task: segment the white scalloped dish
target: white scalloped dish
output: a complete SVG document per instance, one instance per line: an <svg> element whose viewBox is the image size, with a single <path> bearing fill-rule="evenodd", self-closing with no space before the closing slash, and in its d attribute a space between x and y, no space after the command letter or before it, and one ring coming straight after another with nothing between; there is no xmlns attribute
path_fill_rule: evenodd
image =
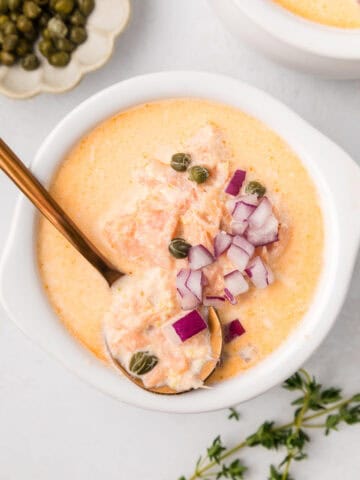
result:
<svg viewBox="0 0 360 480"><path fill-rule="evenodd" d="M66 68L56 68L50 65L43 57L40 68L32 72L23 70L19 65L11 67L0 66L0 93L13 98L28 98L41 93L62 93L73 88L80 82L84 75L101 67L108 61L113 52L115 39L124 29L128 21L130 13L130 0L97 0L96 6L87 23L87 29L88 37L87 41L73 52L71 61Z"/></svg>

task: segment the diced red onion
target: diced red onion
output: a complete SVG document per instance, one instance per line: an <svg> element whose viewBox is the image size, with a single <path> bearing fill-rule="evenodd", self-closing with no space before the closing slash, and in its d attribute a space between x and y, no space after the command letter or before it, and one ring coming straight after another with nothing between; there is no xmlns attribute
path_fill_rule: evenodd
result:
<svg viewBox="0 0 360 480"><path fill-rule="evenodd" d="M207 278L203 271L201 273L201 283L202 287L209 285L207 284L209 283Z"/></svg>
<svg viewBox="0 0 360 480"><path fill-rule="evenodd" d="M203 301L203 305L209 307L211 306L216 308L220 308L224 306L226 299L225 301L225 297L221 296L206 296Z"/></svg>
<svg viewBox="0 0 360 480"><path fill-rule="evenodd" d="M256 207L258 205L259 201L257 195L253 194L248 194L250 195L244 195L237 197L233 198L229 198L226 202L226 207L230 214L233 214L235 207L238 202L242 202Z"/></svg>
<svg viewBox="0 0 360 480"><path fill-rule="evenodd" d="M189 291L187 291L183 296L179 298L180 304L182 310L191 310L199 306L200 304L198 298Z"/></svg>
<svg viewBox="0 0 360 480"><path fill-rule="evenodd" d="M188 294L188 290L186 286L186 282L190 273L189 269L182 268L177 274L176 279L176 287L180 297L183 297L187 292Z"/></svg>
<svg viewBox="0 0 360 480"><path fill-rule="evenodd" d="M246 292L249 288L249 286L247 282L243 276L240 271L236 270L224 276L224 281L226 288L234 297L241 294Z"/></svg>
<svg viewBox="0 0 360 480"><path fill-rule="evenodd" d="M238 222L242 222L248 219L254 212L257 208L256 206L246 203L243 201L237 201L235 205L232 215L233 219Z"/></svg>
<svg viewBox="0 0 360 480"><path fill-rule="evenodd" d="M227 256L230 261L241 271L244 271L249 261L250 257L247 252L240 247L236 245L232 244L228 250L227 252Z"/></svg>
<svg viewBox="0 0 360 480"><path fill-rule="evenodd" d="M211 264L214 262L214 258L207 248L200 244L190 248L188 256L189 261L189 265L192 270L198 270Z"/></svg>
<svg viewBox="0 0 360 480"><path fill-rule="evenodd" d="M260 246L264 246L279 241L278 229L279 231L279 223L277 219L274 215L271 215L266 221L264 225L257 229L252 228L248 228L245 233L247 240L257 247Z"/></svg>
<svg viewBox="0 0 360 480"><path fill-rule="evenodd" d="M229 323L224 326L224 339L227 344L236 338L247 332L238 319L235 319Z"/></svg>
<svg viewBox="0 0 360 480"><path fill-rule="evenodd" d="M270 202L267 197L264 197L254 212L250 215L248 219L250 227L253 228L259 228L263 225L264 225L268 218L271 216L272 212L272 206Z"/></svg>
<svg viewBox="0 0 360 480"><path fill-rule="evenodd" d="M225 296L229 302L233 305L237 304L237 300L236 299L232 294L227 288L224 288L224 292Z"/></svg>
<svg viewBox="0 0 360 480"><path fill-rule="evenodd" d="M239 235L236 235L233 239L233 244L241 248L246 251L250 258L253 256L255 249L254 245L252 244L247 240L243 237Z"/></svg>
<svg viewBox="0 0 360 480"><path fill-rule="evenodd" d="M232 236L225 232L220 232L215 236L214 243L214 250L215 256L216 258L223 254L230 246L232 242Z"/></svg>
<svg viewBox="0 0 360 480"><path fill-rule="evenodd" d="M269 266L266 265L263 260L259 257L255 257L249 264L245 271L249 277L256 288L262 289L266 287L274 282L274 276L272 271Z"/></svg>
<svg viewBox="0 0 360 480"><path fill-rule="evenodd" d="M246 171L240 170L236 170L231 179L225 191L228 194L235 196L239 194L242 185L245 179L246 175Z"/></svg>
<svg viewBox="0 0 360 480"><path fill-rule="evenodd" d="M259 199L257 195L255 194L250 194L246 195L243 195L238 198L238 201L241 201L247 204L252 205L256 207L259 203Z"/></svg>
<svg viewBox="0 0 360 480"><path fill-rule="evenodd" d="M237 235L243 235L248 227L248 221L246 220L242 221L244 222L240 222L232 221L230 226L232 234Z"/></svg>
<svg viewBox="0 0 360 480"><path fill-rule="evenodd" d="M185 283L185 285L190 292L201 302L202 298L202 272L199 270L190 270L190 273Z"/></svg>
<svg viewBox="0 0 360 480"><path fill-rule="evenodd" d="M181 340L183 342L192 337L203 330L207 328L207 325L205 321L201 316L197 310L194 310L189 313L183 317L174 322L172 325L177 334Z"/></svg>

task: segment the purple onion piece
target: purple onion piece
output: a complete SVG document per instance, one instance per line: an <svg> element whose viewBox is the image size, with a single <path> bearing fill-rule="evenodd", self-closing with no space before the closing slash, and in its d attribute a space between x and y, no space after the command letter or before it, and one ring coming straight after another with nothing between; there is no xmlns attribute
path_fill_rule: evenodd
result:
<svg viewBox="0 0 360 480"><path fill-rule="evenodd" d="M193 310L187 314L183 317L174 322L172 325L175 331L181 340L183 342L184 342L198 333L206 329L207 329L207 325L205 321L201 316L197 310Z"/></svg>
<svg viewBox="0 0 360 480"><path fill-rule="evenodd" d="M247 332L238 319L235 319L229 323L224 326L224 339L225 343L229 343L230 342L236 338Z"/></svg>
<svg viewBox="0 0 360 480"><path fill-rule="evenodd" d="M235 196L239 194L241 188L246 176L246 171L240 170L236 170L231 179L226 189L225 188L225 193Z"/></svg>

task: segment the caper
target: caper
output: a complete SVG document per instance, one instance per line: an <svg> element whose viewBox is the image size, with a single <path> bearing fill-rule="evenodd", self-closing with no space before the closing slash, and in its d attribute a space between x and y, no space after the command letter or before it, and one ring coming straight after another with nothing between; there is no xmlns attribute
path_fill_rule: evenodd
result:
<svg viewBox="0 0 360 480"><path fill-rule="evenodd" d="M170 253L173 257L179 259L187 258L191 245L181 238L175 238L170 241L168 248Z"/></svg>
<svg viewBox="0 0 360 480"><path fill-rule="evenodd" d="M9 35L4 38L2 47L4 51L9 52L10 52L14 51L18 43L19 38L18 35L14 34L10 34L12 35Z"/></svg>
<svg viewBox="0 0 360 480"><path fill-rule="evenodd" d="M185 153L177 153L172 156L171 161L171 167L175 170L179 172L183 172L186 171L191 162L191 156Z"/></svg>
<svg viewBox="0 0 360 480"><path fill-rule="evenodd" d="M33 23L24 15L20 15L17 21L16 25L18 30L23 33L27 33L32 31L34 27L33 28Z"/></svg>
<svg viewBox="0 0 360 480"><path fill-rule="evenodd" d="M86 16L89 16L93 10L95 6L95 4L94 0L78 0L78 7L81 13Z"/></svg>
<svg viewBox="0 0 360 480"><path fill-rule="evenodd" d="M8 0L8 6L9 10L14 11L20 8L22 1L23 0Z"/></svg>
<svg viewBox="0 0 360 480"><path fill-rule="evenodd" d="M20 13L16 12L11 12L10 14L10 18L12 22L16 23L20 15Z"/></svg>
<svg viewBox="0 0 360 480"><path fill-rule="evenodd" d="M5 66L10 66L14 65L16 60L14 55L12 53L4 51L0 51L0 64L7 65Z"/></svg>
<svg viewBox="0 0 360 480"><path fill-rule="evenodd" d="M59 13L60 14L67 15L71 13L74 8L74 1L72 0L59 0L55 3L54 8L55 12Z"/></svg>
<svg viewBox="0 0 360 480"><path fill-rule="evenodd" d="M55 67L63 67L67 65L70 61L70 56L68 52L56 52L49 57L49 63Z"/></svg>
<svg viewBox="0 0 360 480"><path fill-rule="evenodd" d="M39 50L43 56L47 58L54 53L55 53L55 49L53 43L50 41L52 40L42 39L44 40L40 40L38 47L39 47Z"/></svg>
<svg viewBox="0 0 360 480"><path fill-rule="evenodd" d="M87 34L85 29L82 27L73 27L70 32L70 40L74 43L78 45L83 43L85 42L87 38Z"/></svg>
<svg viewBox="0 0 360 480"><path fill-rule="evenodd" d="M245 189L245 192L248 194L254 194L258 196L258 197L262 197L264 196L266 192L266 188L260 183L257 181L252 181L248 183Z"/></svg>
<svg viewBox="0 0 360 480"><path fill-rule="evenodd" d="M26 70L30 71L34 70L38 68L40 64L38 57L35 54L31 53L27 55L21 60L21 66Z"/></svg>
<svg viewBox="0 0 360 480"><path fill-rule="evenodd" d="M36 39L38 36L38 34L36 30L34 29L32 30L23 34L26 39L32 41L36 40Z"/></svg>
<svg viewBox="0 0 360 480"><path fill-rule="evenodd" d="M16 50L16 55L19 57L23 57L27 54L31 52L32 48L31 44L26 40L22 38L20 38L17 45Z"/></svg>
<svg viewBox="0 0 360 480"><path fill-rule="evenodd" d="M48 0L35 0L35 1L38 5L43 6L47 4L48 4Z"/></svg>
<svg viewBox="0 0 360 480"><path fill-rule="evenodd" d="M133 373L139 375L143 375L149 372L156 366L158 362L158 358L154 355L150 354L150 352L146 351L139 351L134 353L131 358L129 364L129 370Z"/></svg>
<svg viewBox="0 0 360 480"><path fill-rule="evenodd" d="M189 174L189 179L199 184L204 183L207 179L209 177L209 173L208 169L199 165L195 165L188 170Z"/></svg>
<svg viewBox="0 0 360 480"><path fill-rule="evenodd" d="M40 17L38 21L40 28L45 28L47 25L51 17L50 16L47 12L43 12Z"/></svg>
<svg viewBox="0 0 360 480"><path fill-rule="evenodd" d="M86 22L86 18L84 16L79 10L75 10L71 16L70 19L70 23L75 26L84 26Z"/></svg>
<svg viewBox="0 0 360 480"><path fill-rule="evenodd" d="M5 35L9 35L17 33L16 25L13 22L9 21L2 26L2 30Z"/></svg>
<svg viewBox="0 0 360 480"><path fill-rule="evenodd" d="M9 17L7 15L3 14L1 14L0 17L0 29L2 29L2 26L6 24L9 20Z"/></svg>
<svg viewBox="0 0 360 480"><path fill-rule="evenodd" d="M55 39L54 42L55 46L58 51L72 52L75 48L75 46L71 41L66 38L62 38L58 39Z"/></svg>
<svg viewBox="0 0 360 480"><path fill-rule="evenodd" d="M6 0L0 0L0 13L6 13L8 10L8 1Z"/></svg>
<svg viewBox="0 0 360 480"><path fill-rule="evenodd" d="M49 20L47 27L49 34L51 38L65 38L68 32L68 29L66 25L61 19L54 17Z"/></svg>
<svg viewBox="0 0 360 480"><path fill-rule="evenodd" d="M34 19L38 17L41 13L41 8L33 1L25 1L25 3L23 5L23 11L24 15L30 19Z"/></svg>

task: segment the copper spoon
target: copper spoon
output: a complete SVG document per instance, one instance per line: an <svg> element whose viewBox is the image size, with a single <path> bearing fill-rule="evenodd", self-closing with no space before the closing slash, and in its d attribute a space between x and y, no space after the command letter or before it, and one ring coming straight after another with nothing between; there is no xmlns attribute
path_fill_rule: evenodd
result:
<svg viewBox="0 0 360 480"><path fill-rule="evenodd" d="M114 267L79 229L50 194L4 141L0 137L0 167L4 172L27 197L34 205L78 251L104 278L110 287L117 280L125 274ZM204 365L200 376L202 380L206 380L215 368L219 360L222 348L222 332L220 320L215 310L210 307L208 322L213 358ZM142 388L146 388L140 379L129 374L127 370L114 358L106 344L108 352L114 364L128 378ZM169 394L180 393L166 387L147 389L156 393Z"/></svg>

